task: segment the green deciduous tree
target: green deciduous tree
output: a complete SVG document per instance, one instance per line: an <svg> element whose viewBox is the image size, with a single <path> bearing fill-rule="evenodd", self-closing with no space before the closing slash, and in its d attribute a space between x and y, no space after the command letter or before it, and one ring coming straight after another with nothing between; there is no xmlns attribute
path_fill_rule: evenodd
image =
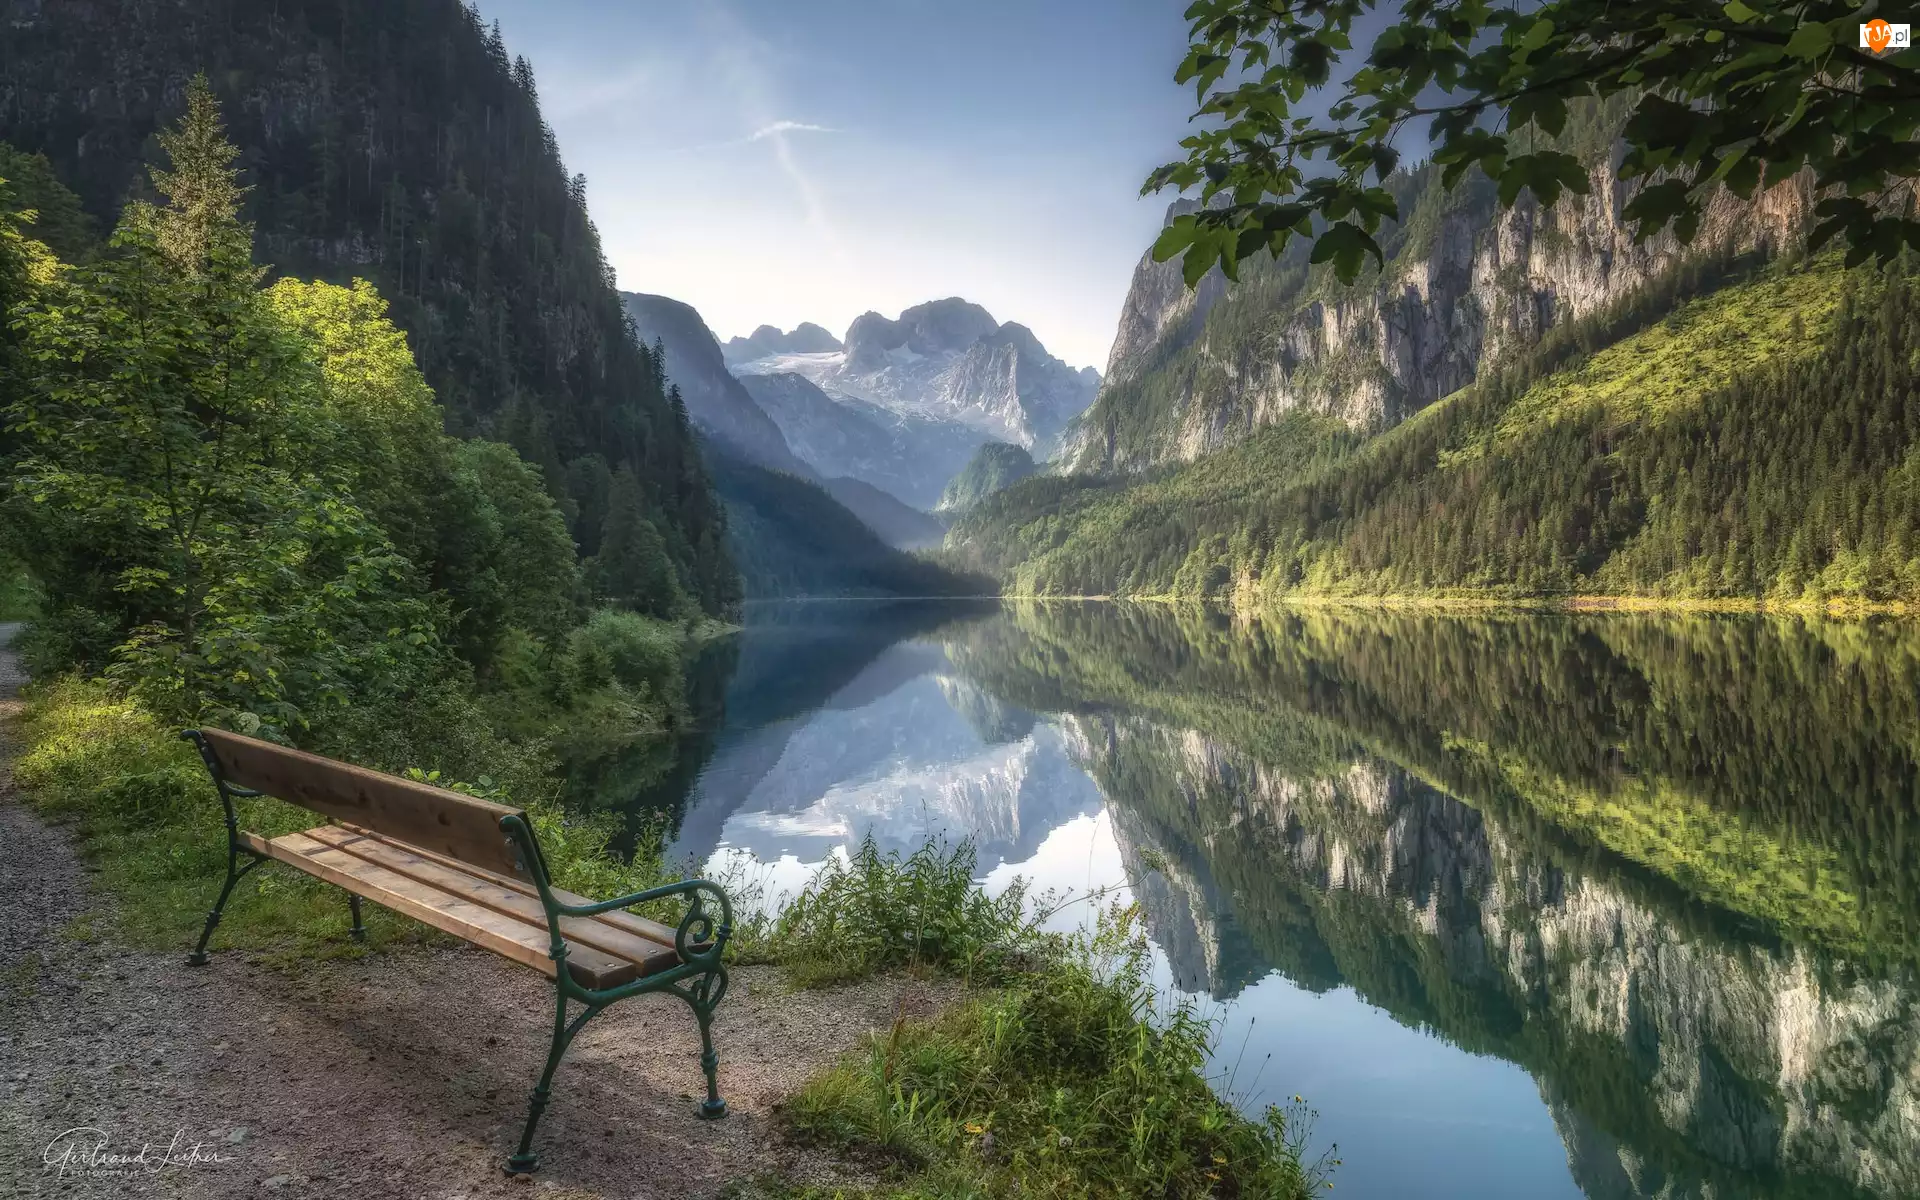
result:
<svg viewBox="0 0 1920 1200"><path fill-rule="evenodd" d="M441 410L415 363L404 334L387 319L387 304L367 281L357 280L349 287L282 279L265 292L266 305L311 348L319 364L316 435L325 438L324 458L340 464L349 477L352 493L405 555L425 569L439 557L438 534L453 466L453 442L443 432Z"/></svg>
<svg viewBox="0 0 1920 1200"><path fill-rule="evenodd" d="M285 729L303 723L315 709L397 686L433 652L434 614L414 584L412 567L355 500L328 421L322 376L311 347L261 294L217 107L203 82L197 82L184 121L163 139L172 167L153 176L164 205L130 204L108 248L95 262L52 275L14 312L22 359L1 409L9 436L10 512L23 556L58 605L47 633L61 658L108 668L169 714Z"/></svg>
<svg viewBox="0 0 1920 1200"><path fill-rule="evenodd" d="M44 154L26 154L0 141L0 179L8 180L9 194L0 200L0 210L14 213L23 218L27 234L67 261L77 261L96 247L97 236L92 219L84 211L78 198L60 182Z"/></svg>
<svg viewBox="0 0 1920 1200"><path fill-rule="evenodd" d="M1722 184L1744 198L1807 168L1820 192L1813 243L1845 236L1850 264L1920 246L1912 183L1920 173L1920 53L1909 48L1879 56L1857 47L1857 25L1871 14L1852 4L1771 0L1552 0L1540 5L1499 7L1482 0L1407 0L1385 24L1361 63L1345 62L1356 26L1381 6L1374 0L1197 0L1187 9L1192 43L1175 79L1194 84L1203 128L1183 141L1188 157L1153 171L1144 190L1199 188L1206 207L1173 221L1154 247L1161 261L1181 253L1190 286L1217 262L1232 277L1239 263L1264 250L1278 255L1295 235L1314 239L1313 257L1351 281L1368 257L1384 260L1375 232L1403 215L1386 186L1410 123L1421 120L1448 187L1476 168L1497 182L1500 199L1510 206L1525 189L1550 206L1564 193L1589 190L1588 165L1547 141L1563 133L1570 104L1584 97L1637 96L1618 176L1641 184L1625 211L1643 238L1670 226L1682 242L1692 241L1709 191Z"/></svg>
<svg viewBox="0 0 1920 1200"><path fill-rule="evenodd" d="M484 572L498 592L500 626L518 627L550 641L559 637L575 624L579 574L574 547L561 512L546 489L540 473L505 444L481 441L460 442L455 458L461 505L473 514L480 531L478 543L448 558L473 573ZM472 660L484 664L501 629L477 623L473 634L487 643L473 651ZM476 588L469 583L449 587L457 601Z"/></svg>

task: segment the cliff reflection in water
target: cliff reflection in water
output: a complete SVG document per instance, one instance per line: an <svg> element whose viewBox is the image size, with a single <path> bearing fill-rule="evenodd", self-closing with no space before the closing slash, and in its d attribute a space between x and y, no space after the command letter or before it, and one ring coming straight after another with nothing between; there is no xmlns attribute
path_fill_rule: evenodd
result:
<svg viewBox="0 0 1920 1200"><path fill-rule="evenodd" d="M1750 617L1460 616L1318 611L1249 623L1153 606L1035 605L944 631L946 656L961 676L1008 707L1057 716L1070 755L1104 794L1132 886L1181 986L1228 998L1273 970L1314 991L1347 986L1403 1023L1522 1066L1536 1079L1565 1144L1575 1181L1591 1197L1920 1196L1920 1014L1913 970L1920 938L1920 821L1914 754L1920 743L1920 632L1898 622L1818 623Z"/></svg>

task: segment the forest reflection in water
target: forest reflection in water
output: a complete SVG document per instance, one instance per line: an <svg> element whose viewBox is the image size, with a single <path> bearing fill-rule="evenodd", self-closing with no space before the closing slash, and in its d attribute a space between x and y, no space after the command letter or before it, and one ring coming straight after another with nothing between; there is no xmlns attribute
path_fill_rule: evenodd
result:
<svg viewBox="0 0 1920 1200"><path fill-rule="evenodd" d="M1920 628L1895 620L1835 622L1768 617L1297 610L1254 620L1161 605L1031 604L982 611L879 604L772 611L704 663L695 687L702 727L639 787L603 767L601 796L632 813L665 813L693 858L744 851L804 868L866 834L903 849L940 830L975 837L989 881L1020 871L1046 884L1118 883L1142 905L1170 984L1231 1005L1226 1049L1274 1050L1250 1102L1306 1090L1344 1157L1337 1195L1920 1196L1920 673Z"/></svg>

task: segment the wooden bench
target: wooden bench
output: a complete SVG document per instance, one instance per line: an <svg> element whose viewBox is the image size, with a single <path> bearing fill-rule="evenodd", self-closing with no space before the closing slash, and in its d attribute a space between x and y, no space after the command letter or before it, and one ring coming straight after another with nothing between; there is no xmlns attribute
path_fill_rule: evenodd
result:
<svg viewBox="0 0 1920 1200"><path fill-rule="evenodd" d="M571 1040L590 1017L616 1001L643 993L670 992L688 1002L699 1026L708 1095L699 1112L706 1118L724 1117L727 1107L719 1095L710 1020L729 983L722 956L732 925L729 897L712 881L692 880L597 903L553 886L529 820L518 809L216 729L183 732L198 748L222 800L228 837L228 874L189 963L205 964L208 944L237 881L264 861L278 861L339 886L349 894L354 937L363 937L360 903L363 897L539 971L554 979L556 1000L549 1056L532 1096L519 1148L506 1162L511 1171L533 1171L540 1161L530 1146L556 1070ZM269 839L240 829L234 801L265 794L329 818L313 829ZM685 916L673 927L634 915L626 909L672 896L687 900ZM569 1001L585 1007L569 1020Z"/></svg>

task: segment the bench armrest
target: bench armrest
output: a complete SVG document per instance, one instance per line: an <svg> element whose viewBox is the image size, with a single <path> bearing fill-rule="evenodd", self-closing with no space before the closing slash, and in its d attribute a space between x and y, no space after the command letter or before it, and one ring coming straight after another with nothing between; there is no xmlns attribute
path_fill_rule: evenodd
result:
<svg viewBox="0 0 1920 1200"><path fill-rule="evenodd" d="M730 898L719 885L703 878L658 887L610 900L581 905L555 905L554 911L562 916L588 917L674 896L686 896L690 905L676 930L675 948L684 963L717 963L733 926ZM718 920L709 908L711 900L717 900Z"/></svg>

